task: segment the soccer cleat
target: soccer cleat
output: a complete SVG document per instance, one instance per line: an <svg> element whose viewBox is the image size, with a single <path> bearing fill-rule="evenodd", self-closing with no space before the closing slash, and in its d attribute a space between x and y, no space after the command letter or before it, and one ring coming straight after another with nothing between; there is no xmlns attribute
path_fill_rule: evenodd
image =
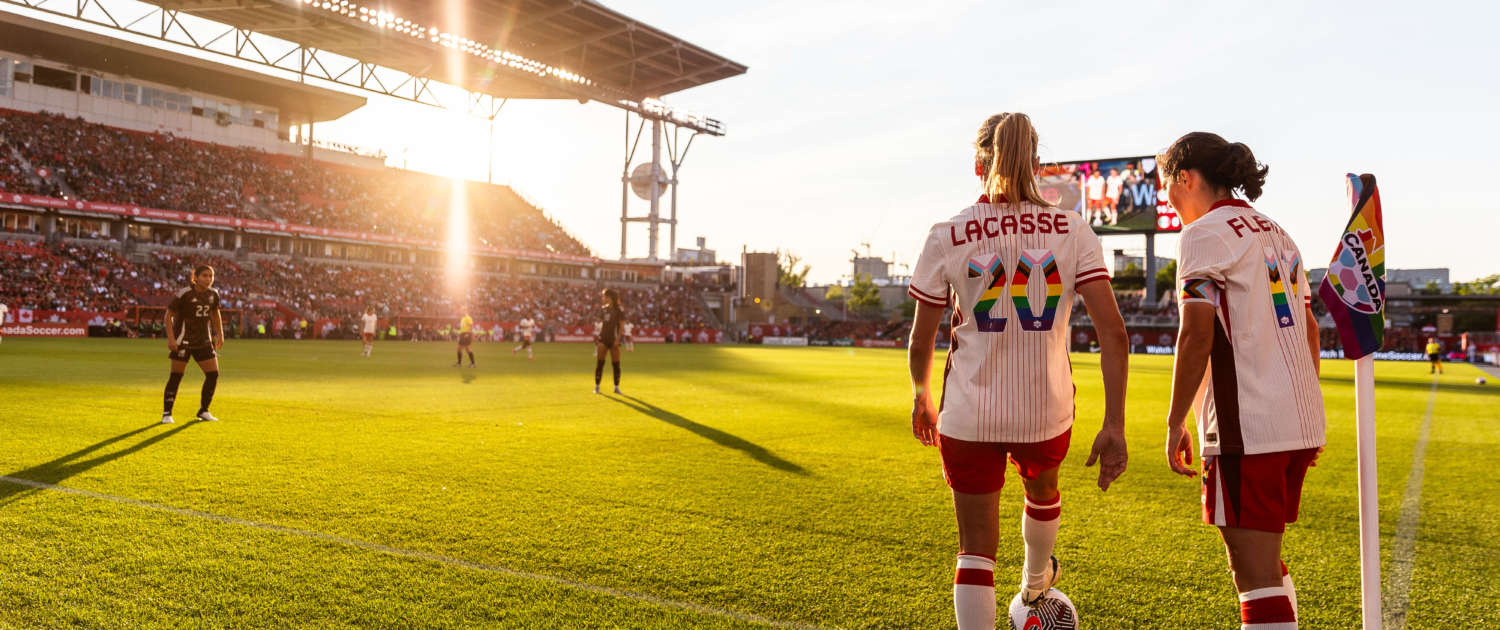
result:
<svg viewBox="0 0 1500 630"><path fill-rule="evenodd" d="M1061 571L1060 564L1055 555L1050 557L1050 562L1044 573L1041 588L1028 588L1027 578L1023 568L1023 578L1020 595L1023 604L1030 606L1036 605L1049 590L1053 588L1060 578Z"/></svg>
<svg viewBox="0 0 1500 630"><path fill-rule="evenodd" d="M166 424L171 424L175 422L171 414L163 414L162 418L161 423Z"/></svg>
<svg viewBox="0 0 1500 630"><path fill-rule="evenodd" d="M529 360L533 361L535 360L534 356L529 356L528 359Z"/></svg>
<svg viewBox="0 0 1500 630"><path fill-rule="evenodd" d="M472 363L467 367L472 368L476 367L474 363Z"/></svg>
<svg viewBox="0 0 1500 630"><path fill-rule="evenodd" d="M514 349L512 351L512 356L514 356L518 350Z"/></svg>
<svg viewBox="0 0 1500 630"><path fill-rule="evenodd" d="M617 395L621 395L622 393L619 387L615 386L613 390L613 393Z"/></svg>
<svg viewBox="0 0 1500 630"><path fill-rule="evenodd" d="M598 385L596 385L593 389L592 393L596 394L600 394L600 389Z"/></svg>
<svg viewBox="0 0 1500 630"><path fill-rule="evenodd" d="M458 368L462 367L462 364L460 363L456 363L451 367Z"/></svg>
<svg viewBox="0 0 1500 630"><path fill-rule="evenodd" d="M218 421L218 418L212 416L208 410L199 411L196 417L202 421Z"/></svg>

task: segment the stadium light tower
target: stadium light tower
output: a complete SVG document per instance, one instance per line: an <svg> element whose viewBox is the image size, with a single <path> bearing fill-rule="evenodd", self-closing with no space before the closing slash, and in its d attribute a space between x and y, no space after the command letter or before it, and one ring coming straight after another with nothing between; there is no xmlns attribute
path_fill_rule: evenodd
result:
<svg viewBox="0 0 1500 630"><path fill-rule="evenodd" d="M676 260L677 205L678 175L694 138L704 131L654 118L642 117L632 140L630 111L626 111L625 125L626 153L622 175L621 260L628 257L628 229L631 222L643 222L648 224L648 261L655 262L660 261L660 224L669 225L668 260ZM638 148L648 119L651 123L651 160L637 165L633 171L630 167ZM650 203L648 215L631 217L629 213L629 197L631 191ZM670 218L661 218L661 196L668 185L670 189ZM668 174L662 167L662 149L665 144L667 163L672 168ZM683 143L682 132L685 128L692 132Z"/></svg>

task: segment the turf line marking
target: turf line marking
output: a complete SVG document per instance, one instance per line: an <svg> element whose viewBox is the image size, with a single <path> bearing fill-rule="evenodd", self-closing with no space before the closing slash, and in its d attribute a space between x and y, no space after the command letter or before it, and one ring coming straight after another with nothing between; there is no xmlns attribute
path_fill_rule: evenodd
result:
<svg viewBox="0 0 1500 630"><path fill-rule="evenodd" d="M43 490L59 492L190 517L205 519L227 524L248 527L348 546L384 554L482 571L522 579L549 583L599 594L708 615L792 630L831 630L822 626L792 621L777 620L757 615L683 601L668 599L642 593L602 586L565 578L519 570L497 565L470 561L434 553L403 549L335 535L254 521L73 488L8 476L0 476L1 481Z"/></svg>
<svg viewBox="0 0 1500 630"><path fill-rule="evenodd" d="M1390 630L1402 630L1406 626L1414 562L1416 535L1418 530L1420 505L1425 467L1425 456L1438 386L1438 378L1434 376L1422 424L1414 451L1411 470L1402 503L1392 554L1392 571L1390 575L1384 627Z"/></svg>

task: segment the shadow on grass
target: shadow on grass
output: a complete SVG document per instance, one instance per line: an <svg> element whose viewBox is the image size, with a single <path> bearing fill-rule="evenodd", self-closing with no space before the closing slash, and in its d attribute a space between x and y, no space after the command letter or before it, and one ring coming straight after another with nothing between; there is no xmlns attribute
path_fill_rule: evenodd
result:
<svg viewBox="0 0 1500 630"><path fill-rule="evenodd" d="M10 473L6 476L53 484L57 484L73 476L147 448L198 423L186 422L161 433L154 435L124 449L85 459L89 454L160 426L156 423L110 438L42 464ZM0 508L39 489L0 481Z"/></svg>
<svg viewBox="0 0 1500 630"><path fill-rule="evenodd" d="M464 384L469 384L477 379L477 375L471 372L462 372L462 380Z"/></svg>
<svg viewBox="0 0 1500 630"><path fill-rule="evenodd" d="M624 396L619 398L609 396L609 400L625 405L638 412L692 432L725 447L741 451L757 461L776 469L804 476L810 475L809 471L794 463L779 457L762 447L746 440L715 428L704 425L631 396Z"/></svg>

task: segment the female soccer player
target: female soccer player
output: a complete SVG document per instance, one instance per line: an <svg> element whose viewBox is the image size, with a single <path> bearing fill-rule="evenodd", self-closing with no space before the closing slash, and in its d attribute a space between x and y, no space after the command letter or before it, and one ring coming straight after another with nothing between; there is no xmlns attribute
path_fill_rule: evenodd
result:
<svg viewBox="0 0 1500 630"><path fill-rule="evenodd" d="M1061 510L1057 471L1068 450L1074 416L1073 384L1067 346L1068 324L1075 293L1082 296L1100 340L1106 402L1103 426L1094 441L1087 465L1102 461L1097 485L1104 490L1125 470L1124 404L1128 369L1126 332L1112 293L1100 243L1083 217L1056 209L1042 198L1036 177L1038 137L1027 115L1017 113L992 115L977 132L975 167L987 192L976 203L930 230L908 292L918 303L908 356L914 391L912 430L921 444L939 447L945 478L951 488L958 525L960 550L954 586L954 606L960 630L993 629L997 615L993 573L999 538L998 502L1008 460L1016 465L1026 493L1022 529L1026 555L1020 583L1022 601L1031 606L1039 603L1061 574L1053 553ZM952 343L945 370L939 408L929 387L934 343L945 308L954 309Z"/></svg>
<svg viewBox="0 0 1500 630"><path fill-rule="evenodd" d="M603 293L604 301L601 314L601 326L597 343L595 379L595 387L592 393L599 394L599 385L602 379L605 358L607 353L612 360L614 381L614 394L621 394L619 386L621 374L620 359L620 341L623 335L622 324L624 319L622 309L619 303L619 295L615 288L606 288Z"/></svg>
<svg viewBox="0 0 1500 630"><path fill-rule="evenodd" d="M457 343L457 363L452 367L461 367L465 352L468 355L470 368L475 367L474 356L471 349L473 338L472 330L474 322L466 308L462 310L463 316L461 319L459 329L459 335Z"/></svg>
<svg viewBox="0 0 1500 630"><path fill-rule="evenodd" d="M524 349L527 351L529 360L534 360L533 350L532 350L534 334L536 327L535 321L530 317L526 317L519 322L517 330L520 337L520 345L516 346L512 351L513 356L520 350Z"/></svg>
<svg viewBox="0 0 1500 630"><path fill-rule="evenodd" d="M166 315L171 372L165 389L162 423L174 423L172 413L180 383L184 375L189 357L197 362L205 375L197 418L204 421L217 421L209 411L219 375L216 350L223 346L224 335L219 310L220 296L212 287L215 277L213 267L199 264L194 270L191 287L180 291L169 304Z"/></svg>
<svg viewBox="0 0 1500 630"><path fill-rule="evenodd" d="M363 347L362 356L370 357L373 349L373 342L376 334L378 322L378 318L375 312L375 307L367 307L366 312L362 316L362 337Z"/></svg>
<svg viewBox="0 0 1500 630"><path fill-rule="evenodd" d="M1170 469L1193 478L1192 440L1184 424L1190 408L1196 417L1203 462L1203 520L1220 528L1240 602L1241 628L1249 630L1296 630L1296 595L1280 553L1285 524L1296 522L1304 477L1325 443L1323 402L1319 385L1319 329L1310 307L1311 293L1296 245L1280 226L1235 196L1237 192L1250 202L1260 197L1267 172L1244 143L1229 143L1215 134L1197 132L1184 135L1156 159L1164 188L1184 223L1178 252L1181 323L1174 369L1166 448Z"/></svg>

